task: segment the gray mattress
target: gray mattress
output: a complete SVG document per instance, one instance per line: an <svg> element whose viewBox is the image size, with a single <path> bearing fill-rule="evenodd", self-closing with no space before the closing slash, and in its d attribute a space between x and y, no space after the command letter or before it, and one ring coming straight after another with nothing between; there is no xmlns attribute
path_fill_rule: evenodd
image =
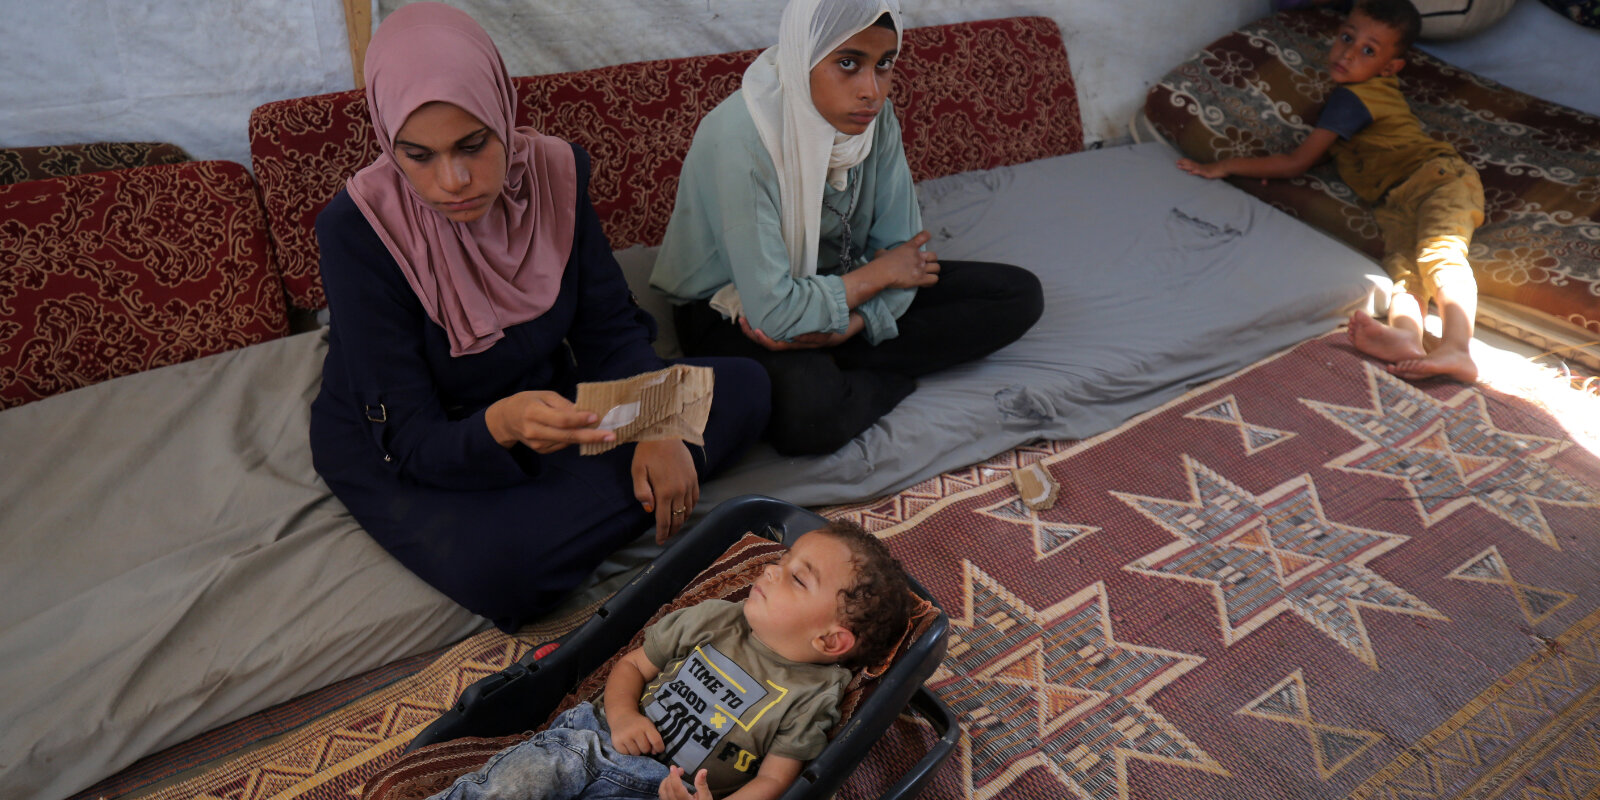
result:
<svg viewBox="0 0 1600 800"><path fill-rule="evenodd" d="M76 792L150 752L341 679L455 641L484 624L414 577L364 534L311 468L307 428L325 346L322 334L314 332L102 383L0 413L0 700L0 797L57 798Z"/></svg>
<svg viewBox="0 0 1600 800"><path fill-rule="evenodd" d="M484 624L411 576L365 536L313 472L307 441L308 405L316 390L325 342L311 333L119 379L0 413L0 783L7 797L62 798L160 748L351 675L457 640ZM1373 265L1355 253L1226 185L1182 175L1159 145L1097 151L923 184L925 218L943 257L1013 262L1039 273L1046 291L1046 315L1024 339L989 358L924 380L914 394L858 440L826 458L785 459L763 449L705 488L700 507L752 491L811 505L864 500L1040 437L1074 438L1096 434L1187 389L1331 328L1371 293ZM650 253L633 250L621 259L637 286L648 269Z"/></svg>
<svg viewBox="0 0 1600 800"><path fill-rule="evenodd" d="M925 182L918 187L926 227L936 238L928 247L946 259L1000 261L1026 267L1039 275L1045 291L1044 316L1024 338L984 360L923 379L909 398L851 444L825 457L785 458L765 447L704 489L702 507L747 492L766 493L804 505L845 503L889 493L944 471L966 466L1036 438L1074 439L1096 435L1187 390L1335 327L1389 281L1368 258L1224 183L1190 176L1175 168L1176 155L1159 143L1099 150Z"/></svg>

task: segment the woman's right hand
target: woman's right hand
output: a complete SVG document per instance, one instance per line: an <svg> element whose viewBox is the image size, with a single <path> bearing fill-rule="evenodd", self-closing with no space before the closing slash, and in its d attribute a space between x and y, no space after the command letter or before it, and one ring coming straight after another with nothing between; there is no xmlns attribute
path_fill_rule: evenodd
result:
<svg viewBox="0 0 1600 800"><path fill-rule="evenodd" d="M875 258L861 269L875 270L882 283L883 288L914 288L931 285L937 282L940 269L936 253L919 250L931 239L931 234L923 230L910 240L894 248L878 251Z"/></svg>
<svg viewBox="0 0 1600 800"><path fill-rule="evenodd" d="M541 454L554 452L573 444L609 442L615 439L615 432L594 427L600 421L596 413L577 410L571 401L552 391L536 390L520 392L495 402L485 411L485 422L492 436L501 446L509 448L519 442Z"/></svg>

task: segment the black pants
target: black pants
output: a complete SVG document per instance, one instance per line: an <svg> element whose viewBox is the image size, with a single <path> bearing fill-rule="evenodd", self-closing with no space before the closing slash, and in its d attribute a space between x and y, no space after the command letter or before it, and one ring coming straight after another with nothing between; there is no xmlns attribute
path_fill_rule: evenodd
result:
<svg viewBox="0 0 1600 800"><path fill-rule="evenodd" d="M1044 306L1039 279L1023 268L995 263L942 261L939 283L919 289L912 304L898 320L899 336L873 346L860 334L838 347L772 352L754 342L702 300L676 307L673 319L685 353L692 356L744 356L760 362L772 380L772 411L766 435L777 451L786 455L832 453L878 420L914 390L917 377L984 356L1020 338L1038 320Z"/></svg>

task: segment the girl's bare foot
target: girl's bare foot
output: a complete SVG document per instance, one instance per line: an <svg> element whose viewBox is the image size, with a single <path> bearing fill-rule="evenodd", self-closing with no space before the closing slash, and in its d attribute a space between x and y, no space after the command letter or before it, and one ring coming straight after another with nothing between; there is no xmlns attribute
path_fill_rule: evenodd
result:
<svg viewBox="0 0 1600 800"><path fill-rule="evenodd" d="M1358 310L1350 316L1347 334L1353 346L1362 353L1390 363L1425 359L1427 355L1418 336L1401 329L1379 322L1362 310Z"/></svg>
<svg viewBox="0 0 1600 800"><path fill-rule="evenodd" d="M1398 361L1386 367L1390 373L1407 380L1413 380L1436 376L1446 377L1465 383L1472 383L1477 379L1478 370L1468 351L1461 349L1441 347L1421 358Z"/></svg>

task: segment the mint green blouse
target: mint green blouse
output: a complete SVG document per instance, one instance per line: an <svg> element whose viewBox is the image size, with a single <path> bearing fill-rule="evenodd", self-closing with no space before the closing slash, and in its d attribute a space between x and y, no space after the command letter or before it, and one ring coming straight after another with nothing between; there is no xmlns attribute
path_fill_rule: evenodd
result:
<svg viewBox="0 0 1600 800"><path fill-rule="evenodd" d="M922 222L902 144L900 127L889 102L880 114L869 156L850 171L847 186L841 191L825 185L816 275L794 279L780 228L777 170L762 142L741 93L737 91L707 115L698 128L682 168L675 206L649 283L677 304L708 298L728 283L734 282L751 325L779 341L810 332L844 332L849 316L840 263L844 226L828 205L849 216L853 246L852 269L868 262L876 251L905 243L922 230ZM872 345L898 335L896 320L914 300L915 289L887 289L857 307L865 322L864 334Z"/></svg>

